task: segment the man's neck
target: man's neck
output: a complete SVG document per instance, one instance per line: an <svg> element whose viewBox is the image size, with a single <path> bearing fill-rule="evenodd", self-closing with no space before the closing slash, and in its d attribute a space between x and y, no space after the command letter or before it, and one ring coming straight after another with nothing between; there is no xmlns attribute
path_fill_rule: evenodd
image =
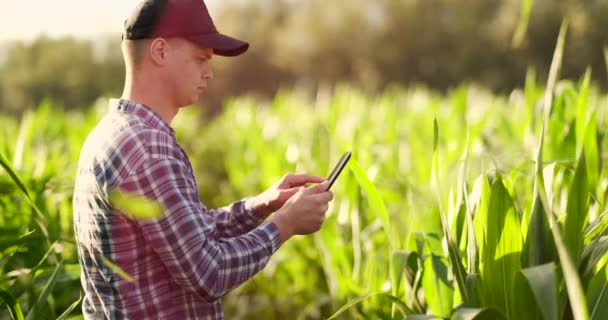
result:
<svg viewBox="0 0 608 320"><path fill-rule="evenodd" d="M167 96L163 94L166 90L166 88L160 88L160 84L153 82L133 81L127 78L121 99L128 100L136 103L143 104L155 112L169 125L177 113L179 107L174 105Z"/></svg>

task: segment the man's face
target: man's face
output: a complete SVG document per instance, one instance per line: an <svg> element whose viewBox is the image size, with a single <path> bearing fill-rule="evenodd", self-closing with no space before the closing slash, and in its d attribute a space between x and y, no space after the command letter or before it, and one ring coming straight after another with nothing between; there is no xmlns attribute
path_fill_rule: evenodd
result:
<svg viewBox="0 0 608 320"><path fill-rule="evenodd" d="M196 102L208 85L208 81L212 79L213 75L210 64L210 60L213 55L213 49L203 48L189 41L182 39L173 39L170 43L171 48L167 66L168 85L174 93L174 98L179 106L185 106Z"/></svg>

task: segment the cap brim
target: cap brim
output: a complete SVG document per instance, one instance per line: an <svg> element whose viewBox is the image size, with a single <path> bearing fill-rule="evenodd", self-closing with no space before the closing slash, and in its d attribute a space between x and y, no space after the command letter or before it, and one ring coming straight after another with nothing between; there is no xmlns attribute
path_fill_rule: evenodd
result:
<svg viewBox="0 0 608 320"><path fill-rule="evenodd" d="M225 56L237 56L247 51L249 44L243 41L223 34L217 33L210 33L212 34L195 35L187 36L186 38L191 41L201 46L214 49L214 54Z"/></svg>

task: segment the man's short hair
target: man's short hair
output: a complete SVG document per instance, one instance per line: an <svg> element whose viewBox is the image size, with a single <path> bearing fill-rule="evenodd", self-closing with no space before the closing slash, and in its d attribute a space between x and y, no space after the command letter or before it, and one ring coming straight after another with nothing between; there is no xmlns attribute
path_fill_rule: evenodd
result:
<svg viewBox="0 0 608 320"><path fill-rule="evenodd" d="M123 56L126 65L135 68L139 67L144 59L145 53L148 48L150 43L150 39L145 39L131 40L125 39L122 43L122 48Z"/></svg>

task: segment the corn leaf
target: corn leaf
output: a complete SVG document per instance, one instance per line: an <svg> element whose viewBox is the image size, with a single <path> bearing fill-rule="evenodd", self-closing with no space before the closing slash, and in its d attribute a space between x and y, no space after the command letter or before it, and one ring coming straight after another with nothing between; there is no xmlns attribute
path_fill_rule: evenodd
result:
<svg viewBox="0 0 608 320"><path fill-rule="evenodd" d="M380 292L370 293L356 298L350 301L343 306L331 316L327 320L335 319L347 310L356 305L367 299L372 297L379 296L387 298L397 305L403 316L413 313L401 300L393 296L386 293Z"/></svg>
<svg viewBox="0 0 608 320"><path fill-rule="evenodd" d="M568 198L567 213L564 224L564 240L569 249L572 258L574 263L579 264L583 248L584 234L584 230L588 219L589 197L585 158L585 154L583 151L578 162L573 180L570 185L568 193Z"/></svg>
<svg viewBox="0 0 608 320"><path fill-rule="evenodd" d="M607 276L608 268L605 264L596 275L592 279L587 290L587 297L591 314L590 318L593 320L597 320L604 319L608 318L608 278Z"/></svg>
<svg viewBox="0 0 608 320"><path fill-rule="evenodd" d="M392 287L392 296L398 296L399 292L405 272L407 272L407 268L413 267L416 263L417 259L417 254L416 252L401 250L397 250L392 253L391 273Z"/></svg>
<svg viewBox="0 0 608 320"><path fill-rule="evenodd" d="M516 274L521 268L522 239L520 223L514 209L512 200L500 177L496 177L492 185L490 202L488 208L487 248L481 258L484 262L481 276L483 280L483 289L484 295L482 299L485 305L494 307L509 319L517 315L517 305L514 299Z"/></svg>
<svg viewBox="0 0 608 320"><path fill-rule="evenodd" d="M577 147L576 149L579 154L582 150L582 146L584 145L586 128L587 124L588 110L588 103L589 91L591 75L591 69L587 68L579 91L577 97L577 112L575 128L576 136Z"/></svg>
<svg viewBox="0 0 608 320"><path fill-rule="evenodd" d="M543 319L558 319L558 308L557 281L554 262L523 269L520 271L532 293L537 308L542 315ZM528 310L522 310L522 312L528 312Z"/></svg>
<svg viewBox="0 0 608 320"><path fill-rule="evenodd" d="M586 127L585 137L583 149L584 149L588 183L588 187L591 192L595 194L595 190L598 185L600 171L600 154L599 154L597 137L598 135L596 114L594 111L590 117Z"/></svg>
<svg viewBox="0 0 608 320"><path fill-rule="evenodd" d="M53 272L45 286L42 292L39 296L36 302L32 307L26 316L26 320L37 319L41 317L40 312L43 306L47 303L48 297L51 293L55 286L57 278L59 272L63 266L63 262L59 262L61 263L57 264Z"/></svg>
<svg viewBox="0 0 608 320"><path fill-rule="evenodd" d="M451 318L451 320L497 320L504 319L504 317L501 313L496 310L492 308L460 308L455 312Z"/></svg>
<svg viewBox="0 0 608 320"><path fill-rule="evenodd" d="M56 320L62 320L66 319L81 302L82 300L82 292L81 290L79 298L70 305Z"/></svg>
<svg viewBox="0 0 608 320"><path fill-rule="evenodd" d="M19 188L26 197L26 198L32 207L42 220L44 216L32 199L25 185L19 177L15 172L10 164L4 154L0 152L0 164L9 175L14 182Z"/></svg>
<svg viewBox="0 0 608 320"><path fill-rule="evenodd" d="M424 265L424 273L422 279L422 283L429 311L433 314L438 316L447 317L451 314L453 295L454 291L448 278L448 268L447 261L443 258L434 254L430 254L425 258Z"/></svg>
<svg viewBox="0 0 608 320"><path fill-rule="evenodd" d="M21 308L19 304L15 298L8 292L1 289L0 290L0 297L4 303L8 308L11 318L15 320L23 320L24 318Z"/></svg>
<svg viewBox="0 0 608 320"><path fill-rule="evenodd" d="M523 40L525 36L530 16L534 2L534 0L520 0L520 15L516 30L513 36L512 41L512 47L515 48L520 47Z"/></svg>
<svg viewBox="0 0 608 320"><path fill-rule="evenodd" d="M100 256L102 262L108 267L124 279L129 282L135 282L135 279L132 277L118 266L104 256Z"/></svg>
<svg viewBox="0 0 608 320"><path fill-rule="evenodd" d="M163 207L159 202L145 197L116 190L110 191L109 198L110 206L121 211L121 212L134 219L139 220L147 220L159 218L163 216Z"/></svg>
<svg viewBox="0 0 608 320"><path fill-rule="evenodd" d="M434 133L433 166L432 171L434 179L435 195L438 203L443 230L444 236L447 242L449 262L456 280L459 291L465 303L469 301L468 293L466 289L466 271L463 265L458 248L450 233L448 219L442 204L441 187L441 183L439 177L439 154L438 147L439 131L437 119L434 119ZM435 313L439 315L444 313Z"/></svg>
<svg viewBox="0 0 608 320"><path fill-rule="evenodd" d="M390 248L395 248L396 241L392 235L391 237L390 222L389 215L384 203L378 191L354 157L349 160L349 166L348 166L353 173L356 179L366 194L371 208L379 216L386 234L389 240Z"/></svg>
<svg viewBox="0 0 608 320"><path fill-rule="evenodd" d="M580 279L577 272L577 267L572 258L553 214L552 205L548 200L545 188L542 169L543 149L545 133L550 119L554 88L557 77L562 61L564 42L568 23L564 21L561 26L551 66L544 99L543 108L543 116L544 120L541 128L540 139L536 155L534 197L538 197L542 204L549 223L559 259L564 275L568 295L575 320L585 320L589 319L589 315Z"/></svg>

